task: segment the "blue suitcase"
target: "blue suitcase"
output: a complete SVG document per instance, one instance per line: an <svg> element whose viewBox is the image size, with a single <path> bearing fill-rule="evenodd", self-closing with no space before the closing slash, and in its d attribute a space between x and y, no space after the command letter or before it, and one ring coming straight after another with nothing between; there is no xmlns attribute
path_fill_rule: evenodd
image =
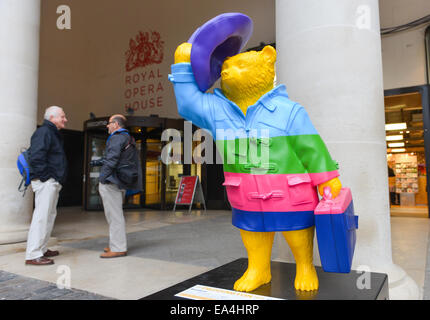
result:
<svg viewBox="0 0 430 320"><path fill-rule="evenodd" d="M349 188L342 188L339 195L334 199L331 198L330 188L326 187L324 190L324 194L323 198L317 206L315 210L315 224L319 251L323 270L327 272L350 273L356 240L356 230L358 227L358 216L354 215L354 210L351 192Z"/></svg>

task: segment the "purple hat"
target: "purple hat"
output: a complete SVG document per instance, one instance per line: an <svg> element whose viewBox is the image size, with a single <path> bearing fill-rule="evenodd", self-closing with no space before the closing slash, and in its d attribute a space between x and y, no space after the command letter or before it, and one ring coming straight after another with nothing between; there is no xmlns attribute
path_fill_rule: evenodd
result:
<svg viewBox="0 0 430 320"><path fill-rule="evenodd" d="M239 53L248 41L252 33L253 27L252 20L247 16L241 13L225 13L215 17L207 22L195 31L187 42L192 44L191 55L191 66L199 89L204 92L214 84L220 76L222 64L227 57L235 55Z"/></svg>

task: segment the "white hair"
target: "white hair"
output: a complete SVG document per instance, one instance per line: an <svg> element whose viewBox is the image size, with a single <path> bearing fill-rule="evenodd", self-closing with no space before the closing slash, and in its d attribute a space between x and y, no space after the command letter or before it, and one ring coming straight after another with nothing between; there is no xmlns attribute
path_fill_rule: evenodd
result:
<svg viewBox="0 0 430 320"><path fill-rule="evenodd" d="M59 115L61 111L63 111L64 110L60 107L56 106L50 106L45 110L44 119L46 120L50 120L51 117L55 117Z"/></svg>

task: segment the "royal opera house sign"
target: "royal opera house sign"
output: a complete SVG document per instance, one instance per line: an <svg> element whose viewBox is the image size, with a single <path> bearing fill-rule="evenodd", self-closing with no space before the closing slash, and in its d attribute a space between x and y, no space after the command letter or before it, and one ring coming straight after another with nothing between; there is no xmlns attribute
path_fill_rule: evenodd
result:
<svg viewBox="0 0 430 320"><path fill-rule="evenodd" d="M147 32L139 31L138 35L134 38L130 39L129 43L129 47L125 54L126 60L125 70L126 68L124 97L125 99L125 111L131 109L137 111L163 107L163 93L164 89L161 81L163 76L159 66L162 62L164 57L164 44L159 33L155 31Z"/></svg>

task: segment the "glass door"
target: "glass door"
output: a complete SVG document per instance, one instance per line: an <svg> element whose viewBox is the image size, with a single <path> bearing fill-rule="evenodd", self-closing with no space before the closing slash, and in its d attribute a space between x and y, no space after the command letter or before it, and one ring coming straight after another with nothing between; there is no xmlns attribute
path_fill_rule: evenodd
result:
<svg viewBox="0 0 430 320"><path fill-rule="evenodd" d="M166 208L173 208L175 201L181 178L184 174L183 155L183 145L182 141L171 141L165 145L166 153L169 157L168 162L166 158L166 162L166 201ZM183 134L181 131L181 137Z"/></svg>
<svg viewBox="0 0 430 320"><path fill-rule="evenodd" d="M145 206L151 208L160 209L162 202L162 168L161 153L162 147L161 136L159 139L152 137L145 140L146 153L144 185L145 195Z"/></svg>
<svg viewBox="0 0 430 320"><path fill-rule="evenodd" d="M89 165L89 162L93 160L97 160L102 158L105 149L106 141L107 137L102 135L89 135L88 147L87 170L86 196L86 210L102 210L103 206L98 190L100 171L101 167L93 167Z"/></svg>
<svg viewBox="0 0 430 320"><path fill-rule="evenodd" d="M184 174L184 166L181 164L170 163L172 164L166 165L166 205L168 208L173 207L176 197L179 185L181 178Z"/></svg>

